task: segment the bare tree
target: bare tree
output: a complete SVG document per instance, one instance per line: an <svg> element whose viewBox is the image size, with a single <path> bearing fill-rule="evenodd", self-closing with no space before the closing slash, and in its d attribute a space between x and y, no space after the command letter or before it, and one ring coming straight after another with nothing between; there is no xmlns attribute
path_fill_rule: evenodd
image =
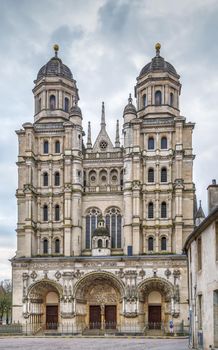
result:
<svg viewBox="0 0 218 350"><path fill-rule="evenodd" d="M0 324L2 324L3 319L4 315L6 319L6 324L10 324L9 323L11 316L12 298L12 285L11 280L3 280L0 284Z"/></svg>

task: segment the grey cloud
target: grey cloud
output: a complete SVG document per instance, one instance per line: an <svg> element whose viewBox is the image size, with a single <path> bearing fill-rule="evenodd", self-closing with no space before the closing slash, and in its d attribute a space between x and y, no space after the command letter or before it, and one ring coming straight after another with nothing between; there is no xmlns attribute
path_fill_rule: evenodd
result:
<svg viewBox="0 0 218 350"><path fill-rule="evenodd" d="M16 203L15 194L17 177L14 163L17 159L17 137L13 130L19 129L24 122L33 120L33 97L32 93L33 83L38 71L53 55L52 45L57 42L60 46L59 57L70 67L78 85L84 119L83 124L86 130L88 120L92 120L92 125L100 125L101 101L105 99L107 126L113 142L116 119L122 124L122 112L127 100L128 93L133 92L135 80L141 69L154 55L154 46L157 41L162 43L161 54L174 65L180 75L183 84L181 100L181 110L188 120L197 123L193 136L194 151L197 155L195 162L194 173L198 197L205 201L207 186L213 177L218 179L218 167L214 161L218 152L216 139L218 130L217 103L218 86L216 80L218 74L216 41L218 8L217 0L199 0L176 2L172 0L156 0L152 1L142 0L63 0L19 0L19 7L17 0L0 0L0 9L1 34L0 41L1 50L0 63L0 115L1 127L0 142L1 150L0 217L0 238L5 246L4 257L7 257L7 243L14 248L16 221ZM93 142L99 128L93 127ZM5 224L8 217L10 222Z"/></svg>

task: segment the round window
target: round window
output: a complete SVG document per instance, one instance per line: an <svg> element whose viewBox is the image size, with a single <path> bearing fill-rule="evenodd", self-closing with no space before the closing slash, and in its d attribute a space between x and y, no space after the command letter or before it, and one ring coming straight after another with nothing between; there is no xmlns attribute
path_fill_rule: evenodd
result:
<svg viewBox="0 0 218 350"><path fill-rule="evenodd" d="M112 176L112 181L117 181L117 176L115 175Z"/></svg>
<svg viewBox="0 0 218 350"><path fill-rule="evenodd" d="M105 140L102 140L100 143L100 147L102 150L106 149L108 144L107 143Z"/></svg>
<svg viewBox="0 0 218 350"><path fill-rule="evenodd" d="M101 179L104 183L106 180L106 176L104 174L101 178Z"/></svg>
<svg viewBox="0 0 218 350"><path fill-rule="evenodd" d="M91 176L91 180L93 183L96 179L94 175Z"/></svg>

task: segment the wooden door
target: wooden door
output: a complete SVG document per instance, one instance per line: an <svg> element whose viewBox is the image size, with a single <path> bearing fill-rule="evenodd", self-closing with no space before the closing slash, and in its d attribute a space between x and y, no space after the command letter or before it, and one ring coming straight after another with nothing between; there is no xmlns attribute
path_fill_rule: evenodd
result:
<svg viewBox="0 0 218 350"><path fill-rule="evenodd" d="M148 321L150 330L151 329L160 329L161 327L161 306L157 305L149 305L148 316Z"/></svg>
<svg viewBox="0 0 218 350"><path fill-rule="evenodd" d="M47 305L46 308L46 328L49 329L57 329L58 323L58 306L56 305Z"/></svg>
<svg viewBox="0 0 218 350"><path fill-rule="evenodd" d="M106 305L105 308L105 328L110 329L116 328L116 306L114 305Z"/></svg>
<svg viewBox="0 0 218 350"><path fill-rule="evenodd" d="M90 322L89 320L90 325L90 329L100 329L101 327L101 310L100 306L96 305L98 306L94 305L96 306L90 306Z"/></svg>

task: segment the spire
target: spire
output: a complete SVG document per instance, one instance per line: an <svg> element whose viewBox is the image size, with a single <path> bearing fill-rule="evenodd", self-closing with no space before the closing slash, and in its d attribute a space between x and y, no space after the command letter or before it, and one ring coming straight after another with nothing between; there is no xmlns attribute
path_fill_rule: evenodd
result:
<svg viewBox="0 0 218 350"><path fill-rule="evenodd" d="M106 125L105 120L105 111L104 102L102 102L102 106L101 121L101 129L104 129Z"/></svg>
<svg viewBox="0 0 218 350"><path fill-rule="evenodd" d="M158 43L155 45L156 53L156 57L160 56L160 51L161 45L162 44Z"/></svg>
<svg viewBox="0 0 218 350"><path fill-rule="evenodd" d="M116 129L116 134L115 143L115 147L120 147L120 143L119 130L119 120L117 120Z"/></svg>
<svg viewBox="0 0 218 350"><path fill-rule="evenodd" d="M199 207L196 214L195 219L196 226L197 226L204 220L205 216L204 212L201 205L201 199L199 202Z"/></svg>
<svg viewBox="0 0 218 350"><path fill-rule="evenodd" d="M87 143L87 148L92 148L91 135L91 124L89 120L88 124L88 128Z"/></svg>
<svg viewBox="0 0 218 350"><path fill-rule="evenodd" d="M132 97L130 92L128 100L128 104L132 104Z"/></svg>

